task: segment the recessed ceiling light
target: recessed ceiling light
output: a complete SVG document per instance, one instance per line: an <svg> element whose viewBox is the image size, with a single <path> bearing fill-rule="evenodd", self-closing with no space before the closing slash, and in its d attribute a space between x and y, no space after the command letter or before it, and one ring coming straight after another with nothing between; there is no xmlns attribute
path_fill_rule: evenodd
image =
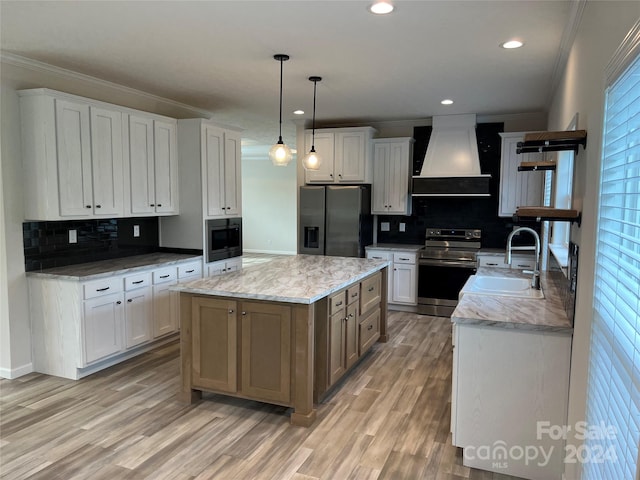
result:
<svg viewBox="0 0 640 480"><path fill-rule="evenodd" d="M394 9L394 6L390 2L386 1L377 1L370 6L369 9L370 12L375 14L380 15L391 13Z"/></svg>
<svg viewBox="0 0 640 480"><path fill-rule="evenodd" d="M524 45L523 42L516 40L511 40L501 44L502 49L503 48L508 49L513 49L522 47Z"/></svg>
<svg viewBox="0 0 640 480"><path fill-rule="evenodd" d="M299 109L292 112L296 115L303 115L304 113L304 111Z"/></svg>
<svg viewBox="0 0 640 480"><path fill-rule="evenodd" d="M446 105L450 105L454 103L453 100L449 99L443 99L441 102L441 104Z"/></svg>

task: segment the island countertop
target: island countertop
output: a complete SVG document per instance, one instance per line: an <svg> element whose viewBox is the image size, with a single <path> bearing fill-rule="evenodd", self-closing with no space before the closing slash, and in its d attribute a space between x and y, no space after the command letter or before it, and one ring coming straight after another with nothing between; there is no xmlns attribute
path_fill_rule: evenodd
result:
<svg viewBox="0 0 640 480"><path fill-rule="evenodd" d="M275 259L269 262L257 265L228 274L200 279L176 285L172 290L189 293L290 303L311 304L327 296L388 266L388 261L359 258L305 255L293 255Z"/></svg>
<svg viewBox="0 0 640 480"><path fill-rule="evenodd" d="M472 293L465 294L459 302L451 317L453 323L491 326L503 328L571 333L573 329L570 321L566 315L559 290L552 280L549 272L541 272L541 282L545 299L527 299L514 297L485 295ZM517 270L487 267L481 267L475 275L508 276L530 278L530 275L526 275Z"/></svg>

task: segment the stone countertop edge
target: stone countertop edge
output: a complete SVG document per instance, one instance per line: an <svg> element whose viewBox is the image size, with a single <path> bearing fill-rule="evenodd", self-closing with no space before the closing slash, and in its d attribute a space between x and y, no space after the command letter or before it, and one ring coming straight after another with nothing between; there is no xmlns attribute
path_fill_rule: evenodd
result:
<svg viewBox="0 0 640 480"><path fill-rule="evenodd" d="M470 325L487 326L501 328L562 333L569 334L573 333L573 327L565 312L560 295L557 288L551 281L546 272L542 272L541 279L542 288L545 295L545 299L526 299L515 297L499 296L476 294L465 294L459 302L451 317L452 323ZM530 278L530 275L526 275L517 270L513 270L488 267L481 267L475 275L505 276L525 278Z"/></svg>
<svg viewBox="0 0 640 480"><path fill-rule="evenodd" d="M416 252L424 248L424 244L408 244L386 243L376 243L365 247L365 250L374 249L380 249L396 251L403 251Z"/></svg>
<svg viewBox="0 0 640 480"><path fill-rule="evenodd" d="M151 254L137 255L133 256L94 262L52 268L41 271L36 271L26 272L26 276L47 279L81 281L85 281L103 278L115 275L119 275L146 270L153 268L159 268L202 259L201 255L166 253L153 253Z"/></svg>
<svg viewBox="0 0 640 480"><path fill-rule="evenodd" d="M247 273L254 277L259 276L261 270L266 271L273 267L277 260L254 266L247 270L241 270L220 276L210 277L183 283L171 286L169 290L193 294L234 298L249 300L258 300L299 304L311 304L371 275L390 265L388 260L379 261L356 258L350 260L362 260L367 262L371 265L363 271L340 280L340 282L324 288L319 288L311 295L288 295L268 291L270 287L266 287L264 292L259 291L263 286L251 282L251 277L247 282L243 282L243 276ZM235 290L225 288L225 284L232 285L237 281L240 285L235 285ZM296 286L304 289L304 285L292 277ZM317 257L322 259L334 258L339 262L343 257ZM297 255L297 257L313 257L306 255ZM214 285L207 285L213 281Z"/></svg>

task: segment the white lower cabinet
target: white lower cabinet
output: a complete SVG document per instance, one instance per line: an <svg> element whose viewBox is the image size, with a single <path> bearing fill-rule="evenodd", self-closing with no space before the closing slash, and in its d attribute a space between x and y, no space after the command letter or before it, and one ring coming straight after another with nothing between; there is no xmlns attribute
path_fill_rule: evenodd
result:
<svg viewBox="0 0 640 480"><path fill-rule="evenodd" d="M213 276L220 275L233 272L242 269L242 257L234 257L234 258L222 260L214 262L207 264L207 276Z"/></svg>
<svg viewBox="0 0 640 480"><path fill-rule="evenodd" d="M512 255L512 261L510 265L506 263L504 255L484 255L480 254L478 257L478 267L508 268L517 269L535 269L535 259L533 255Z"/></svg>
<svg viewBox="0 0 640 480"><path fill-rule="evenodd" d="M388 270L388 295L389 303L393 304L413 306L417 305L417 253L406 251L398 251L382 249L368 249L366 255L368 259L388 260L392 262Z"/></svg>
<svg viewBox="0 0 640 480"><path fill-rule="evenodd" d="M152 323L153 337L157 338L173 332L177 330L177 296L169 289L177 283L177 268L173 266L157 270L153 272L153 318Z"/></svg>
<svg viewBox="0 0 640 480"><path fill-rule="evenodd" d="M452 441L454 445L463 448L463 465L471 467L530 479L561 480L564 469L564 440L555 436L539 432L539 424L554 428L567 425L568 388L572 334L534 330L512 329L456 323L453 332L453 365L451 419Z"/></svg>
<svg viewBox="0 0 640 480"><path fill-rule="evenodd" d="M101 359L119 353L124 349L123 332L124 310L122 293L116 293L96 297L83 302L83 340L84 360L80 364L84 366Z"/></svg>

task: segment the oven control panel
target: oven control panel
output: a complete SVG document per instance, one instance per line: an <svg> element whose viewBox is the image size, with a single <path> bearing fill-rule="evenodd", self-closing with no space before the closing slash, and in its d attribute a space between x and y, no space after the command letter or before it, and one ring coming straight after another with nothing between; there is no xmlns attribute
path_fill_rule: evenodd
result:
<svg viewBox="0 0 640 480"><path fill-rule="evenodd" d="M468 240L481 240L481 229L457 229L435 228L426 228L426 238L431 239L445 239Z"/></svg>

